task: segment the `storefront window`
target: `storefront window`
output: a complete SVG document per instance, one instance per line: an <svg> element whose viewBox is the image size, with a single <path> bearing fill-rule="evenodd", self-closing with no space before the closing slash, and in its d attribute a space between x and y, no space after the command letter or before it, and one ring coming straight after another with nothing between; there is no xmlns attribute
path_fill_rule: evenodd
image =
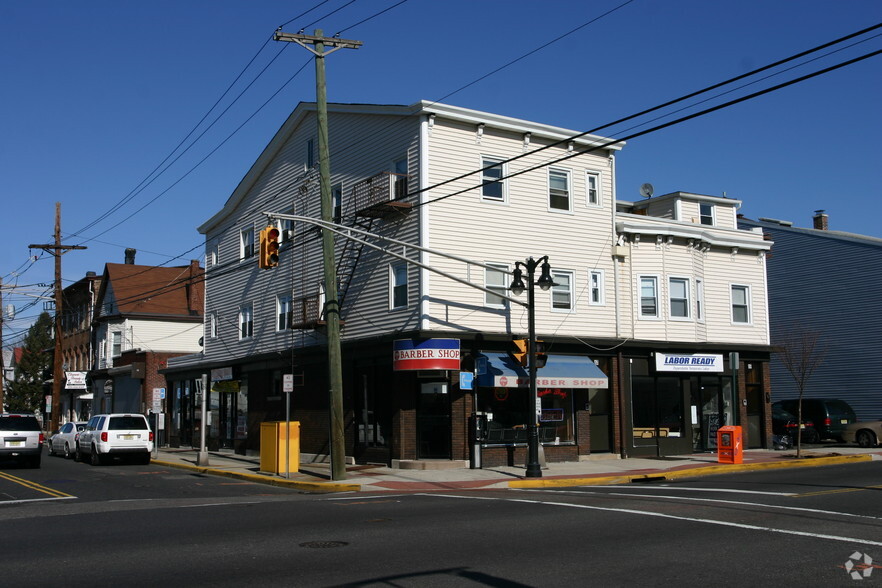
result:
<svg viewBox="0 0 882 588"><path fill-rule="evenodd" d="M498 388L481 388L478 395L480 409L485 413L487 420L487 429L484 440L489 444L527 443L527 427L534 415L529 388ZM539 436L541 442L549 444L574 442L575 437L573 411L573 395L571 389L546 388L538 388L537 393L541 402L541 410L539 422Z"/></svg>

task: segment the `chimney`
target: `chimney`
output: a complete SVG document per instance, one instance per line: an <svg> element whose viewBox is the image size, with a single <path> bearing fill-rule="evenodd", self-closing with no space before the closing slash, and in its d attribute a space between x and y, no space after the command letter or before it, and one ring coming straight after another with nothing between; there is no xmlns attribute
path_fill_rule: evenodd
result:
<svg viewBox="0 0 882 588"><path fill-rule="evenodd" d="M816 210L813 219L813 228L817 230L828 231L828 216L825 212L825 210Z"/></svg>
<svg viewBox="0 0 882 588"><path fill-rule="evenodd" d="M191 315L202 315L204 311L204 271L199 265L199 260L191 260L189 267L189 280L186 287L188 302L188 308Z"/></svg>
<svg viewBox="0 0 882 588"><path fill-rule="evenodd" d="M135 262L136 249L132 248L125 248L125 264L133 265Z"/></svg>

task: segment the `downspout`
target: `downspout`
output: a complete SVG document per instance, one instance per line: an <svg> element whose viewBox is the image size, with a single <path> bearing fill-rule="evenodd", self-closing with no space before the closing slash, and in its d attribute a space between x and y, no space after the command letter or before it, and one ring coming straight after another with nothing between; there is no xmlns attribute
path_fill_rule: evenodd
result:
<svg viewBox="0 0 882 588"><path fill-rule="evenodd" d="M418 178L420 194L419 209L419 228L418 243L423 247L427 248L431 246L429 231L429 207L425 205L429 197L429 193L424 191L428 186L429 172L428 168L429 126L431 115L422 115L419 132L418 167ZM423 267L420 271L419 287L420 317L419 330L424 330L428 329L429 282L431 273ZM431 265L430 253L422 249L419 254L421 263L425 266Z"/></svg>
<svg viewBox="0 0 882 588"><path fill-rule="evenodd" d="M619 245L618 237L616 231L617 195L615 155L610 153L611 183L611 229L614 239L613 249ZM618 256L612 254L614 274L613 278L614 284L614 299L615 329L616 337L621 338L620 298L619 289L619 268L620 260Z"/></svg>

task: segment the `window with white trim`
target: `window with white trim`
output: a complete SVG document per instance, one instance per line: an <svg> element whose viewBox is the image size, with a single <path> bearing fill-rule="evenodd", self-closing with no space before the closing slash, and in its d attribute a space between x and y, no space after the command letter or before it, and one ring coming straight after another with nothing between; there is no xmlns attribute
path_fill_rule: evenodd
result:
<svg viewBox="0 0 882 588"><path fill-rule="evenodd" d="M588 171L586 174L586 190L587 204L590 206L601 206L600 187L600 173Z"/></svg>
<svg viewBox="0 0 882 588"><path fill-rule="evenodd" d="M550 168L548 173L549 191L549 208L553 210L565 211L570 212L572 208L570 189L570 174L568 170Z"/></svg>
<svg viewBox="0 0 882 588"><path fill-rule="evenodd" d="M315 165L315 142L313 138L307 139L306 150L306 164L307 170L311 168Z"/></svg>
<svg viewBox="0 0 882 588"><path fill-rule="evenodd" d="M573 291L573 272L561 270L552 270L552 277L555 285L551 287L552 310L557 311L568 312L573 310L573 302L574 298Z"/></svg>
<svg viewBox="0 0 882 588"><path fill-rule="evenodd" d="M342 182L332 186L331 193L332 191L333 218L333 222L340 223L342 216L342 203L343 189Z"/></svg>
<svg viewBox="0 0 882 588"><path fill-rule="evenodd" d="M484 287L500 293L497 295L485 292L485 306L495 308L505 308L508 301L501 297L506 295L508 288L507 282L509 265L504 264L488 263L492 268L485 268L484 275Z"/></svg>
<svg viewBox="0 0 882 588"><path fill-rule="evenodd" d="M704 285L703 280L696 278L696 319L700 322L704 321Z"/></svg>
<svg viewBox="0 0 882 588"><path fill-rule="evenodd" d="M714 208L713 204L703 202L699 204L699 214L700 224L712 226L715 225L715 221Z"/></svg>
<svg viewBox="0 0 882 588"><path fill-rule="evenodd" d="M731 292L732 322L738 324L749 324L751 320L750 312L749 295L749 286L743 285L731 285Z"/></svg>
<svg viewBox="0 0 882 588"><path fill-rule="evenodd" d="M603 270L591 270L589 274L589 304L594 305L605 305L604 294L604 274Z"/></svg>
<svg viewBox="0 0 882 588"><path fill-rule="evenodd" d="M390 309L406 308L408 304L408 283L407 264L403 262L390 263Z"/></svg>
<svg viewBox="0 0 882 588"><path fill-rule="evenodd" d="M255 255L255 251L254 228L252 227L240 230L240 261L251 257Z"/></svg>
<svg viewBox="0 0 882 588"><path fill-rule="evenodd" d="M111 356L115 358L121 356L122 342L122 333L119 331L111 332Z"/></svg>
<svg viewBox="0 0 882 588"><path fill-rule="evenodd" d="M216 312L211 312L209 316L209 338L217 338L218 334L218 321Z"/></svg>
<svg viewBox="0 0 882 588"><path fill-rule="evenodd" d="M239 340L253 337L253 303L247 303L239 307Z"/></svg>
<svg viewBox="0 0 882 588"><path fill-rule="evenodd" d="M658 278L655 276L641 276L639 279L640 299L639 316L642 318L659 318L658 291Z"/></svg>
<svg viewBox="0 0 882 588"><path fill-rule="evenodd" d="M689 296L690 284L688 278L671 277L668 284L669 306L669 316L673 319L688 319L690 316L690 303Z"/></svg>
<svg viewBox="0 0 882 588"><path fill-rule="evenodd" d="M408 160L406 156L393 162L393 167L395 175L394 186L394 197L396 200L406 197L408 194Z"/></svg>
<svg viewBox="0 0 882 588"><path fill-rule="evenodd" d="M284 243L292 240L294 236L294 221L290 219L280 219L278 222L278 228L280 232L280 243Z"/></svg>
<svg viewBox="0 0 882 588"><path fill-rule="evenodd" d="M504 161L498 158L482 157L481 161L482 173L482 198L489 201L502 202L506 201L506 183L504 179L505 171Z"/></svg>
<svg viewBox="0 0 882 588"><path fill-rule="evenodd" d="M281 331L291 329L293 324L293 297L289 294L284 294L282 295L278 295L276 301L276 311L277 317L276 330Z"/></svg>

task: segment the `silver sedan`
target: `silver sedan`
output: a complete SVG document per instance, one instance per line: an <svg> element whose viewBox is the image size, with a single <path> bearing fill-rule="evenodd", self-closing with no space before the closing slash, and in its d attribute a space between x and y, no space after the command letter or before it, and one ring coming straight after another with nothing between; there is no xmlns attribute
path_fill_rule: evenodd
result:
<svg viewBox="0 0 882 588"><path fill-rule="evenodd" d="M58 432L50 437L49 442L49 455L56 455L61 454L68 458L72 457L76 447L76 437L86 426L87 422L69 422L61 426Z"/></svg>
<svg viewBox="0 0 882 588"><path fill-rule="evenodd" d="M870 421L853 423L846 426L843 432L843 438L845 442L855 443L862 447L867 448L877 446L882 438L882 419L875 421Z"/></svg>

